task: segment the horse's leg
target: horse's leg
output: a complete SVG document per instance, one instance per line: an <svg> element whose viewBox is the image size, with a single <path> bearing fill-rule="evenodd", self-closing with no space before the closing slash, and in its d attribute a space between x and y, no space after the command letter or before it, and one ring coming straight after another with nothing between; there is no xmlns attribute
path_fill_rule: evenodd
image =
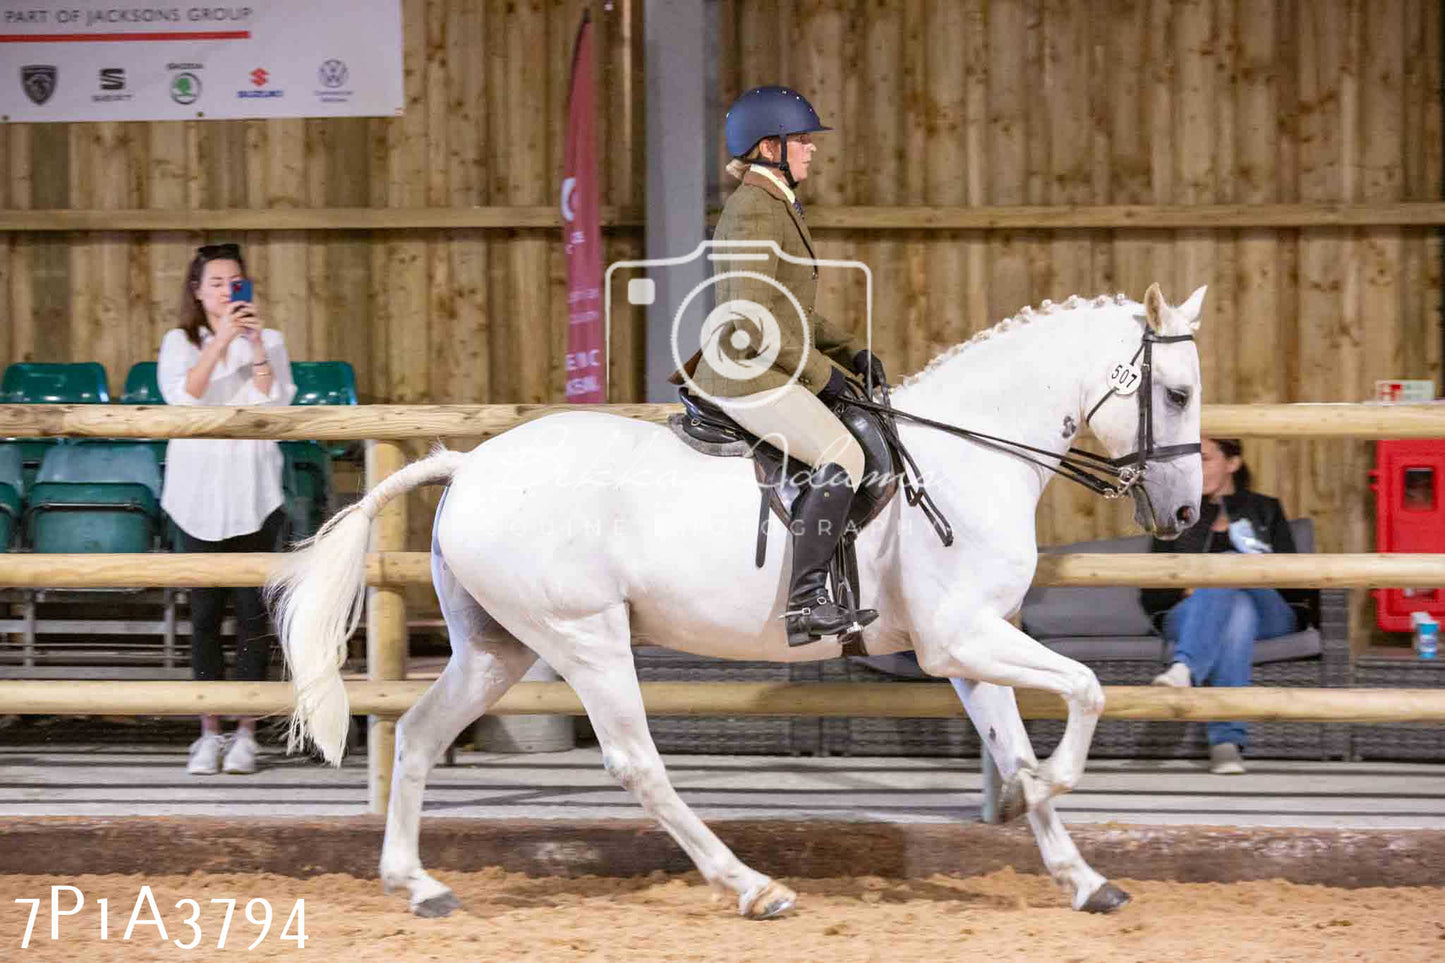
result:
<svg viewBox="0 0 1445 963"><path fill-rule="evenodd" d="M1039 766L1019 766L1014 778L1005 782L1006 792L1021 792L1029 810L1053 797L1071 790L1081 778L1095 727L1104 706L1104 694L1093 672L1085 665L1047 649L999 616L979 613L949 626L946 612L930 619L931 630L919 634L917 652L921 667L932 675L971 679L1003 686L1034 688L1055 692L1063 697L1069 710L1064 734L1053 755Z"/></svg>
<svg viewBox="0 0 1445 963"><path fill-rule="evenodd" d="M433 555L433 579L447 624L453 655L440 676L398 723L394 767L380 870L382 882L388 892L399 886L408 887L412 912L425 917L445 916L460 905L449 889L422 870L419 854L419 818L426 779L438 758L468 723L476 719L514 684L536 660L536 655L500 628L457 581L440 557Z"/></svg>
<svg viewBox="0 0 1445 963"><path fill-rule="evenodd" d="M1013 688L956 678L951 680L967 712L985 743L985 751L990 752L1006 784L1017 786L1016 776L1019 771L1037 769L1037 761L1018 710ZM1128 894L1108 882L1085 862L1049 801L1045 800L1026 812L1045 864L1052 877L1070 896L1074 908L1092 912L1110 912L1128 902ZM1022 807L1020 795L1015 794L1014 812L1004 814L1003 818L1013 818Z"/></svg>
<svg viewBox="0 0 1445 963"><path fill-rule="evenodd" d="M620 604L604 612L551 627L562 633L566 643L555 655L551 645L538 639L536 648L578 693L603 750L603 762L608 773L635 796L645 810L678 842L713 887L724 889L737 897L740 915L758 920L773 917L789 910L797 897L792 890L744 865L683 802L671 785L647 725L646 713L632 656L626 608Z"/></svg>

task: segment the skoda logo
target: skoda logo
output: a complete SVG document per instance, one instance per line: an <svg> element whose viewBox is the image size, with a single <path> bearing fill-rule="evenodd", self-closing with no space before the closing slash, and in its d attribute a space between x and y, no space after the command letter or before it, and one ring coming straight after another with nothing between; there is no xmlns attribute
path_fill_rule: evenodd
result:
<svg viewBox="0 0 1445 963"><path fill-rule="evenodd" d="M317 74L319 82L327 88L338 88L345 84L348 78L349 72L345 63L338 59L328 59L321 64Z"/></svg>
<svg viewBox="0 0 1445 963"><path fill-rule="evenodd" d="M170 83L170 95L175 102L184 105L192 104L199 98L201 90L201 83L196 74L184 71L173 76Z"/></svg>

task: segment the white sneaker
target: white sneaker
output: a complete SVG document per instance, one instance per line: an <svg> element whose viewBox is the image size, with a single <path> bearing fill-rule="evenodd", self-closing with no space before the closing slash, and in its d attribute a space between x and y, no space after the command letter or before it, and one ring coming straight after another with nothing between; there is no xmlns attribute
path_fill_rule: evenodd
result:
<svg viewBox="0 0 1445 963"><path fill-rule="evenodd" d="M225 755L223 767L225 774L251 774L257 772L256 760L258 746L252 733L238 731Z"/></svg>
<svg viewBox="0 0 1445 963"><path fill-rule="evenodd" d="M1191 679L1188 667L1184 662L1175 662L1164 672L1152 679L1151 685L1158 686L1186 688L1191 687Z"/></svg>
<svg viewBox="0 0 1445 963"><path fill-rule="evenodd" d="M207 775L219 773L224 738L218 733L206 733L199 738L189 747L188 773L195 775Z"/></svg>
<svg viewBox="0 0 1445 963"><path fill-rule="evenodd" d="M1237 775L1246 773L1239 747L1232 743L1219 743L1211 746L1211 773L1221 775Z"/></svg>

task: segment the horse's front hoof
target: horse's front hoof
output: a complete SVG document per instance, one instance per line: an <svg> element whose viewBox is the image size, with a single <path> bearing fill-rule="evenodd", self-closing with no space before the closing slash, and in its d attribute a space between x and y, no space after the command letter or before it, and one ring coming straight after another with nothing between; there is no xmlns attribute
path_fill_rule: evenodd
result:
<svg viewBox="0 0 1445 963"><path fill-rule="evenodd" d="M998 802L997 819L1000 824L1008 823L1026 814L1028 806L1022 778L1018 774L1002 786Z"/></svg>
<svg viewBox="0 0 1445 963"><path fill-rule="evenodd" d="M423 918L442 918L448 916L453 912L461 907L461 902L452 892L448 891L418 902L411 908L414 914Z"/></svg>
<svg viewBox="0 0 1445 963"><path fill-rule="evenodd" d="M1105 881L1088 899L1080 908L1083 912L1102 914L1115 912L1131 900L1131 896L1125 891L1111 883Z"/></svg>
<svg viewBox="0 0 1445 963"><path fill-rule="evenodd" d="M774 880L769 882L757 895L740 907L741 915L749 919L758 920L765 920L778 917L792 909L796 901L796 893L789 888Z"/></svg>

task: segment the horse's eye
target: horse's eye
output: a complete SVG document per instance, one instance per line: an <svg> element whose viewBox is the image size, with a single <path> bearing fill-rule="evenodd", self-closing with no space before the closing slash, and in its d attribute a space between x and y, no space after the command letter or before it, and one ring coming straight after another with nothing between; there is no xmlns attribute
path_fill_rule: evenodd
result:
<svg viewBox="0 0 1445 963"><path fill-rule="evenodd" d="M1186 408L1191 394L1186 390L1169 388L1171 389L1166 389L1166 395L1169 403L1178 408Z"/></svg>

